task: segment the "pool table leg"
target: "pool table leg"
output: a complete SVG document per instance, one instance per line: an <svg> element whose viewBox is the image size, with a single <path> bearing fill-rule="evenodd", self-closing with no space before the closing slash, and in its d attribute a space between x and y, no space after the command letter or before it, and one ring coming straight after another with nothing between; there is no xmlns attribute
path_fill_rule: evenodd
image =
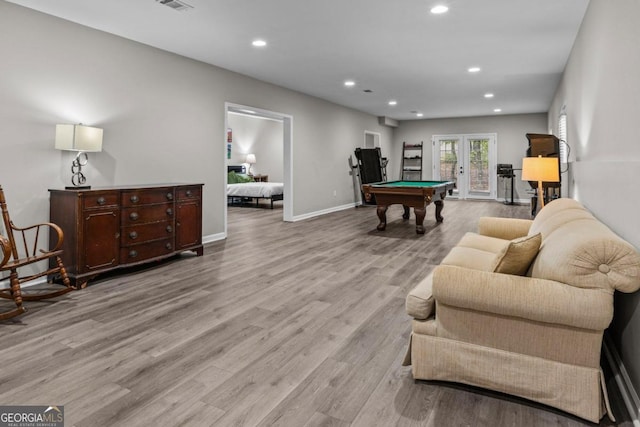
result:
<svg viewBox="0 0 640 427"><path fill-rule="evenodd" d="M426 213L426 206L422 208L415 208L414 206L414 211L416 219L416 233L419 234L424 234L425 230L423 224Z"/></svg>
<svg viewBox="0 0 640 427"><path fill-rule="evenodd" d="M404 212L402 218L406 220L408 220L410 217L410 207L406 205L403 205Z"/></svg>
<svg viewBox="0 0 640 427"><path fill-rule="evenodd" d="M386 212L388 208L388 206L384 205L378 205L377 208L376 212L380 222L377 227L377 231L381 231L385 230L386 226Z"/></svg>
<svg viewBox="0 0 640 427"><path fill-rule="evenodd" d="M444 218L441 214L441 213L443 209L443 201L441 200L436 200L438 201L434 201L435 207L435 215L436 221L442 223Z"/></svg>

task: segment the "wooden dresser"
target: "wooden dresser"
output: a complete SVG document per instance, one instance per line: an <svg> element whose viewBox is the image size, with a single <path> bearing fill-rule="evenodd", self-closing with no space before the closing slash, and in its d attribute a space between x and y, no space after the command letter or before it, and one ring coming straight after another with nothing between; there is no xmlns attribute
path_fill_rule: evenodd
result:
<svg viewBox="0 0 640 427"><path fill-rule="evenodd" d="M169 257L184 251L193 251L199 256L203 255L202 236L202 184L164 184L160 185L132 186L83 190L72 189L64 190L50 189L50 221L59 225L64 231L63 260L70 279L79 288L85 287L87 282L99 274L115 269L133 266Z"/></svg>

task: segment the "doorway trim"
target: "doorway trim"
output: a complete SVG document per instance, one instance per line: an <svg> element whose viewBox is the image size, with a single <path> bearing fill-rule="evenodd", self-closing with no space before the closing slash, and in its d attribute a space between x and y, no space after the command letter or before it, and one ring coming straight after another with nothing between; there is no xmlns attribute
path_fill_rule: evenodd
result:
<svg viewBox="0 0 640 427"><path fill-rule="evenodd" d="M471 133L467 134L454 134L432 135L432 176L437 180L442 179L440 175L440 140L458 140L458 150L457 154L459 162L457 168L464 173L464 181L460 182L460 177L458 177L458 188L452 196L461 199L472 199L497 200L497 175L496 170L498 145L497 144L498 133ZM469 158L468 141L475 139L489 139L488 159L489 187L489 192L484 194L476 192L470 191L468 184L470 171Z"/></svg>
<svg viewBox="0 0 640 427"><path fill-rule="evenodd" d="M253 112L251 115L260 118L266 118L280 120L283 122L283 165L284 169L283 174L284 193L283 204L283 221L293 222L293 116L286 114L245 105L228 102L225 102L224 117L224 133L222 139L225 143L221 145L225 167L223 171L223 192L224 198L223 202L225 207L224 212L224 236L227 237L227 225L228 221L227 214L227 167L228 162L227 155L226 132L229 127L228 116L230 110L247 110Z"/></svg>
<svg viewBox="0 0 640 427"><path fill-rule="evenodd" d="M382 133L365 130L364 135L363 148L373 148L380 147L381 134ZM368 136L372 136L373 138L373 146L368 146L367 142Z"/></svg>

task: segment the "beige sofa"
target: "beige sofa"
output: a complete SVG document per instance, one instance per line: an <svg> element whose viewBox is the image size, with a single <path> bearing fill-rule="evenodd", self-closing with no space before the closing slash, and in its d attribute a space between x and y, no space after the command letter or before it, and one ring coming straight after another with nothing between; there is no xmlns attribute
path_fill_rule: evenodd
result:
<svg viewBox="0 0 640 427"><path fill-rule="evenodd" d="M603 333L613 318L613 291L633 292L640 288L640 253L595 218L576 200L559 198L545 206L534 220L481 217L478 233L467 233L436 268L409 293L406 303L407 313L413 317L410 345L404 365L412 365L413 378L459 382L515 395L551 406L596 423L607 413L612 418L600 363L600 356Z"/></svg>

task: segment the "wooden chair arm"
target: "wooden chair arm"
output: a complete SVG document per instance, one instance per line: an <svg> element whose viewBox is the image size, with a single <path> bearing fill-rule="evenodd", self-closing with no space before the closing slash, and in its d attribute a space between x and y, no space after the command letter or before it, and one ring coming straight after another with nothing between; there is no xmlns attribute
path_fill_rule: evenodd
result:
<svg viewBox="0 0 640 427"><path fill-rule="evenodd" d="M2 261L0 263L0 267L7 263L11 255L11 245L8 239L7 240L4 236L0 236L0 256L2 257Z"/></svg>
<svg viewBox="0 0 640 427"><path fill-rule="evenodd" d="M48 227L52 229L56 232L58 238L56 244L52 247L53 242L49 242L50 249L45 251L45 250L40 249L41 253L53 252L59 250L62 246L64 239L64 234L61 228L56 224L48 222L33 225L26 227L18 227L12 222L10 223L12 231L17 231L21 233L24 247L26 252L34 256L37 246L41 227ZM35 235L33 243L33 249L29 252L26 232L35 229Z"/></svg>

